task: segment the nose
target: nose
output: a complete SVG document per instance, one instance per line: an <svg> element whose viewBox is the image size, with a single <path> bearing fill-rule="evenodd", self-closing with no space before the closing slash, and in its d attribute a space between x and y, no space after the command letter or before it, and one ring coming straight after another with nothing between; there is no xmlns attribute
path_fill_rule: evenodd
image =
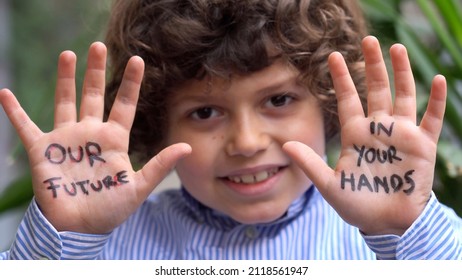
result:
<svg viewBox="0 0 462 280"><path fill-rule="evenodd" d="M245 114L234 119L228 133L228 139L226 145L226 151L229 156L239 156L250 157L255 155L262 151L266 150L270 143L270 136L268 132L265 128L264 121L259 119L258 116L250 114Z"/></svg>

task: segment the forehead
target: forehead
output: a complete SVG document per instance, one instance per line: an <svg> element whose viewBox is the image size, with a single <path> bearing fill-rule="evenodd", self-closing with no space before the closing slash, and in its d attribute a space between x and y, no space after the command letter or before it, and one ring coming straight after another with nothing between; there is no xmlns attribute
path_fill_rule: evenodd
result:
<svg viewBox="0 0 462 280"><path fill-rule="evenodd" d="M273 64L261 70L247 74L234 74L229 78L225 78L214 76L207 76L200 80L194 79L186 81L185 83L173 90L172 102L179 101L186 95L212 95L234 91L261 92L274 91L288 86L295 87L301 87L298 80L300 74L298 70L290 64L283 60L276 60Z"/></svg>

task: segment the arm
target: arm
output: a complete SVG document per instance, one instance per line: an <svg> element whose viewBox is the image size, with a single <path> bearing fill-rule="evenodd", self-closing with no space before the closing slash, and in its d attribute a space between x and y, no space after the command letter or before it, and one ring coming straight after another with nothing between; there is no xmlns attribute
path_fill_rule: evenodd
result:
<svg viewBox="0 0 462 280"><path fill-rule="evenodd" d="M405 233L401 236L391 234L387 235L362 235L369 247L376 253L378 259L396 259L400 260L413 259L461 259L462 255L462 219L456 215L454 211L439 203L433 194L423 212Z"/></svg>
<svg viewBox="0 0 462 280"><path fill-rule="evenodd" d="M317 155L308 147L297 142L286 143L284 148L301 167L317 187L323 196L336 210L345 221L357 227L367 236L380 236L384 235L403 236L421 215L431 199L437 143L442 126L445 107L446 85L445 78L439 75L434 78L427 110L420 124L416 125L416 96L414 80L405 47L396 43L390 50L395 80L395 101L393 102L386 68L378 41L372 37L366 37L363 41L363 50L366 68L367 98L367 116L365 114L343 58L339 53L333 53L329 58L329 65L333 80L338 103L338 110L341 129L341 154L334 171Z"/></svg>
<svg viewBox="0 0 462 280"><path fill-rule="evenodd" d="M110 235L111 234L85 234L73 232L58 232L42 214L34 199L26 212L19 226L15 240L9 250L0 254L0 259L24 260L31 259L53 260L54 259L95 259L99 257Z"/></svg>
<svg viewBox="0 0 462 280"><path fill-rule="evenodd" d="M4 89L0 91L0 102L23 143L28 155L33 178L33 189L37 205L49 223L59 232L65 231L92 234L106 234L125 221L141 204L154 188L173 167L177 160L190 153L190 146L182 143L167 147L137 171L133 170L128 154L129 133L133 120L144 69L144 64L141 58L133 57L128 61L122 82L107 122L102 121L103 115L106 59L106 47L101 43L94 43L90 48L84 82L79 118L77 120L75 81L75 73L76 57L71 51L62 52L59 58L55 103L55 118L53 131L44 133L33 123L21 107L11 91Z"/></svg>

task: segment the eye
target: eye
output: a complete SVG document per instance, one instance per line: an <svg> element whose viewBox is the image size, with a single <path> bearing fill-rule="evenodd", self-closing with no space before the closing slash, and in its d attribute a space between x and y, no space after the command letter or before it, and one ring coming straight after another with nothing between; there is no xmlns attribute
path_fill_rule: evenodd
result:
<svg viewBox="0 0 462 280"><path fill-rule="evenodd" d="M204 120L219 116L219 112L211 107L203 107L197 109L191 113L191 117L194 119L199 120Z"/></svg>
<svg viewBox="0 0 462 280"><path fill-rule="evenodd" d="M281 107L289 104L293 99L294 98L289 95L285 94L281 94L281 95L272 96L268 101L268 105L274 107Z"/></svg>

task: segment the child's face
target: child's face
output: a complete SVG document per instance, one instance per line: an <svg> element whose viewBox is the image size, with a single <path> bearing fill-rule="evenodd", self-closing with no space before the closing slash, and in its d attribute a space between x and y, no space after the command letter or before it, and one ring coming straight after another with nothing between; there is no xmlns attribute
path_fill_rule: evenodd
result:
<svg viewBox="0 0 462 280"><path fill-rule="evenodd" d="M282 145L289 140L297 140L308 145L321 155L325 153L325 143L322 113L315 98L307 90L296 83L298 72L279 61L267 68L247 76L234 76L230 82L217 78L192 81L176 90L172 101L169 105L169 126L168 143L186 142L192 146L192 154L179 162L176 167L179 178L186 189L200 202L243 223L260 223L272 221L282 216L293 201L309 188L311 182L301 170L282 150Z"/></svg>

